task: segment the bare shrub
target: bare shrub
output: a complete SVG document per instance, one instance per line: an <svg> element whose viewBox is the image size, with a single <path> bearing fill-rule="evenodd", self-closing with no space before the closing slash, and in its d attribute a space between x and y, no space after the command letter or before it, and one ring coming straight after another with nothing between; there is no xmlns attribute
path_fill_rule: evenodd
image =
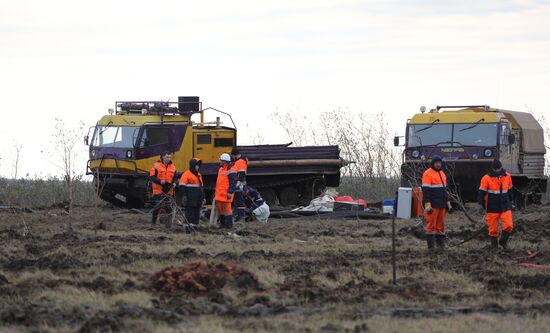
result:
<svg viewBox="0 0 550 333"><path fill-rule="evenodd" d="M276 112L270 115L270 118L276 123L281 126L286 133L291 142L296 146L302 146L307 145L308 140L312 139L311 127L309 125L309 118L305 115L297 117L295 113L286 112L282 113L277 110Z"/></svg>
<svg viewBox="0 0 550 333"><path fill-rule="evenodd" d="M83 169L78 168L76 164L78 162L79 152L77 145L80 141L81 136L84 126L82 121L75 127L68 127L62 119L56 118L53 137L54 143L54 152L51 154L54 161L50 161L53 165L60 169L63 175L63 179L68 193L68 211L69 215L68 224L68 231L72 232L73 207L75 200L75 191L76 183L82 180L83 173L78 171Z"/></svg>
<svg viewBox="0 0 550 333"><path fill-rule="evenodd" d="M0 178L0 202L20 207L29 208L40 208L60 205L61 206L68 202L68 192L65 180L61 178L55 177L44 178L37 176L15 179ZM82 180L74 182L74 205L90 205L95 198L95 191L92 182Z"/></svg>
<svg viewBox="0 0 550 333"><path fill-rule="evenodd" d="M374 114L354 113L347 110L335 110L324 112L316 119L305 116L294 117L295 115L288 113L274 113L271 117L284 128L291 140L298 146L310 144L319 145L323 144L339 146L343 158L353 163L342 169L342 177L339 192L373 201L377 201L393 196L399 183L400 167L400 151L393 146L393 139L383 113Z"/></svg>
<svg viewBox="0 0 550 333"><path fill-rule="evenodd" d="M13 179L17 179L18 175L19 164L21 149L22 151L22 145L16 142L14 142L14 151L15 151L13 163Z"/></svg>
<svg viewBox="0 0 550 333"><path fill-rule="evenodd" d="M262 131L256 128L254 129L250 129L249 125L247 123L246 126L250 134L249 133L249 138L253 145L263 145L265 142L265 138L263 134L262 135Z"/></svg>

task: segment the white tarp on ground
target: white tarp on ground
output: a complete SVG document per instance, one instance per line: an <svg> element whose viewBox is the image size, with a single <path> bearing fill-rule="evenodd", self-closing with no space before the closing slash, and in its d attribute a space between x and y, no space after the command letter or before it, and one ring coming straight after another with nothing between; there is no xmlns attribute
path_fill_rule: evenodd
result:
<svg viewBox="0 0 550 333"><path fill-rule="evenodd" d="M313 211L328 212L332 212L333 210L335 199L338 195L338 193L335 189L331 188L327 188L323 194L323 195L312 200L309 205L305 207L300 207L293 210L298 211Z"/></svg>

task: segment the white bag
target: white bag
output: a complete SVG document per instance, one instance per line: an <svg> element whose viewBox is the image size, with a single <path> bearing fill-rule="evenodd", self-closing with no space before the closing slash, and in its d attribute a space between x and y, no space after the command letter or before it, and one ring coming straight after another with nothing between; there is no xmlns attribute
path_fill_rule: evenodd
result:
<svg viewBox="0 0 550 333"><path fill-rule="evenodd" d="M266 224L270 215L270 209L268 205L264 202L262 205L252 211L253 214L258 221Z"/></svg>

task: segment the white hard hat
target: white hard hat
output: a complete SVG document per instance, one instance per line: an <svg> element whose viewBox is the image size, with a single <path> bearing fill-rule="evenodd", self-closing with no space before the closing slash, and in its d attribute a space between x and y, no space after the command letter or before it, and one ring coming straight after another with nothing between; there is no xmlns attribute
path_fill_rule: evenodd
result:
<svg viewBox="0 0 550 333"><path fill-rule="evenodd" d="M225 153L222 153L220 157L220 161L222 161L231 162L231 158L229 154Z"/></svg>

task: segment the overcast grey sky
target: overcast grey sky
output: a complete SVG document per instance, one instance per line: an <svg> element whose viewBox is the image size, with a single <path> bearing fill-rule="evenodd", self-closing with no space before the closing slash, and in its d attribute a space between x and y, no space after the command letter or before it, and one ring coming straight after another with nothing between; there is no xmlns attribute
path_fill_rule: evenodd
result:
<svg viewBox="0 0 550 333"><path fill-rule="evenodd" d="M175 99L179 95L199 95L206 106L213 106L232 113L241 131L240 142L246 142L256 128L266 135L268 142L287 141L266 117L276 110L315 114L337 108L374 113L384 111L396 132L403 132L405 122L421 105L482 103L520 111L529 108L541 115L550 111L550 1L507 0L495 1L366 1L343 0L263 1L77 1L73 0L19 1L0 0L0 95L3 120L0 124L0 174L10 175L14 140L23 145L20 174L52 174L56 170L41 158L40 151L49 149L55 116L74 124L81 119L89 126L94 124L117 99Z"/></svg>

